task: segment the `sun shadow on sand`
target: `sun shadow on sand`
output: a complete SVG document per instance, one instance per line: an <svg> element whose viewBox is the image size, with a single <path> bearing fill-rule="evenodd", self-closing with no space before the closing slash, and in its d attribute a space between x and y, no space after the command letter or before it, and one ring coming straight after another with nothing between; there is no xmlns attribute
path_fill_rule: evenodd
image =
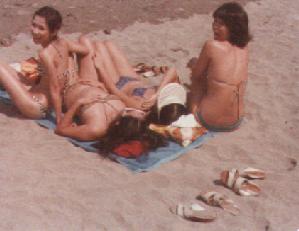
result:
<svg viewBox="0 0 299 231"><path fill-rule="evenodd" d="M221 181L222 180L217 179L213 181L214 185L218 185L217 186L219 185L222 186L223 185Z"/></svg>

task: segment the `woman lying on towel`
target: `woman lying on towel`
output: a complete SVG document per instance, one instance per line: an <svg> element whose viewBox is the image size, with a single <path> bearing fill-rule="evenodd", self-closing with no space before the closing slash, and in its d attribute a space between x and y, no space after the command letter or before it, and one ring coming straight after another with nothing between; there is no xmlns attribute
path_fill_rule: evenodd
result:
<svg viewBox="0 0 299 231"><path fill-rule="evenodd" d="M248 73L248 49L247 45L250 40L248 25L248 17L242 6L236 3L225 3L213 13L214 21L212 27L214 34L214 39L206 41L197 61L192 69L191 102L190 101L191 110L199 122L209 130L218 131L230 131L236 129L241 123L244 113L244 107L243 102L245 89Z"/></svg>
<svg viewBox="0 0 299 231"><path fill-rule="evenodd" d="M98 73L99 79L105 86L111 94L118 96L123 101L127 107L133 108L145 111L149 111L152 106L156 103L158 93L166 84L173 82L179 82L179 80L175 69L171 68L166 72L159 86L148 86L134 70L128 61L125 55L116 44L111 41L98 41L94 43L95 49L94 64ZM87 38L86 43L91 43Z"/></svg>
<svg viewBox="0 0 299 231"><path fill-rule="evenodd" d="M94 64L93 58L94 50L100 46L99 41L95 44L85 37L83 35L80 39L80 43L89 49L89 54L84 56L79 56L79 76L77 80L68 84L64 91L64 100L67 111L62 119L57 125L56 133L60 135L66 136L81 140L96 140L101 138L107 133L108 129L118 124L134 124L138 127L141 125L137 123L146 123L145 118L150 107L146 107L146 111L140 110L142 103L146 102L145 96L135 96L131 101L131 97L125 96L125 100L122 100L122 93L112 94L108 93L104 85L98 81L98 74ZM161 118L165 118L163 115L170 111L168 118L164 120L171 120L170 122L176 120L178 116L182 114L182 105L174 105L166 107L161 111ZM177 78L174 70L168 73L167 78L172 80ZM124 69L123 74L130 74L134 71L124 65ZM146 93L151 98L157 92L151 89ZM76 115L80 119L79 123L74 123ZM135 86L145 86L144 85L133 85ZM105 70L100 70L105 74ZM167 81L162 81L163 85ZM108 78L107 74L104 78Z"/></svg>
<svg viewBox="0 0 299 231"><path fill-rule="evenodd" d="M24 116L35 119L45 117L51 104L53 104L58 122L61 120L61 100L60 93L66 79L72 78L76 75L73 64L68 60L72 52L84 55L88 53L88 50L83 46L78 43L72 42L59 37L58 35L62 22L62 18L59 12L53 8L47 6L41 8L34 13L31 25L31 32L34 43L42 46L38 59L41 65L35 65L34 60L31 60L26 67L33 68L39 66L35 70L38 74L31 70L28 71L34 76L40 75L39 83L28 89L26 86L24 79L24 70L19 66L15 64L11 66L4 64L0 64L0 84L3 86L10 96L13 102Z"/></svg>

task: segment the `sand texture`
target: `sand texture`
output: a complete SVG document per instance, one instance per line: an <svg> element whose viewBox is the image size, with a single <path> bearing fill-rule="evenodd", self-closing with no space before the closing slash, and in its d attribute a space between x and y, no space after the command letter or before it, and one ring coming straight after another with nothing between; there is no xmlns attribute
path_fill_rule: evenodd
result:
<svg viewBox="0 0 299 231"><path fill-rule="evenodd" d="M250 55L249 78L246 95L246 118L240 129L234 132L219 134L207 141L203 146L190 152L178 159L147 173L135 174L120 165L93 153L89 153L75 147L64 139L37 125L34 121L23 119L14 107L0 104L0 230L44 231L71 230L148 231L187 231L191 230L228 231L296 231L299 227L299 192L298 169L295 162L299 159L299 83L298 79L299 53L298 39L299 35L299 5L297 0L274 1L269 0L246 3L245 8L250 16L250 27L254 38L250 45ZM205 40L211 37L211 14L197 14L185 19L168 20L156 25L137 22L119 31L113 29L111 35L106 35L102 31L90 33L90 37L96 39L113 39L124 49L132 63L143 62L154 65L172 65L177 67L181 80L188 83L189 70L185 66L191 57L197 56ZM242 212L235 217L219 208L206 207L217 212L218 219L208 224L191 222L169 213L169 208L179 203L196 202L203 204L195 198L199 193L211 189L222 192L236 202ZM260 168L267 172L267 179L255 181L263 190L259 197L242 197L215 183L221 171L235 167L241 169L248 166ZM28 34L19 34L13 46L0 48L0 60L7 62L18 61L35 54L37 49L32 43ZM68 34L69 37L75 38L80 34Z"/></svg>

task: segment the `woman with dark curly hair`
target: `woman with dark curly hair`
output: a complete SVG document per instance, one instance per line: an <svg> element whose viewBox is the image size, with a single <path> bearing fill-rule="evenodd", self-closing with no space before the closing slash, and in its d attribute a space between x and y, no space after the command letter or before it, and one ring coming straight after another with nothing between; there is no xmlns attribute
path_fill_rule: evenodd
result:
<svg viewBox="0 0 299 231"><path fill-rule="evenodd" d="M192 69L190 103L191 110L199 122L205 127L210 130L217 131L230 131L236 129L241 123L244 113L244 106L243 101L246 83L248 75L248 49L247 45L251 38L248 27L248 15L238 3L230 2L232 3L226 3L219 7L213 14L214 20L212 26L214 35L214 39L206 41L197 61Z"/></svg>

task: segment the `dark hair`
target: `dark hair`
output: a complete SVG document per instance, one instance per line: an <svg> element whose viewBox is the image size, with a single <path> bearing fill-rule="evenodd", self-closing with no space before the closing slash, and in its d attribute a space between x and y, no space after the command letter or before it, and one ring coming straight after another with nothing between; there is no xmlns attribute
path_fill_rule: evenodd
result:
<svg viewBox="0 0 299 231"><path fill-rule="evenodd" d="M152 110L145 120L141 120L130 116L122 117L117 123L110 125L106 136L101 140L101 144L99 148L106 153L108 153L121 144L134 140L139 140L147 150L153 150L159 147L167 145L167 140L161 135L149 129L148 126L151 123L156 123L166 125L168 125L175 121L182 115L187 113L187 109L184 105L173 103L163 107L160 112L160 116L158 116L157 110Z"/></svg>
<svg viewBox="0 0 299 231"><path fill-rule="evenodd" d="M49 6L45 6L34 12L33 18L37 15L41 17L45 18L45 20L50 32L52 32L56 31L60 29L62 24L62 17L60 13L55 9Z"/></svg>
<svg viewBox="0 0 299 231"><path fill-rule="evenodd" d="M228 2L230 3L225 3L215 10L212 17L221 19L223 22L227 27L229 31L229 42L232 44L242 48L246 46L251 39L251 35L249 34L248 21L248 16L246 12L240 4L233 2Z"/></svg>
<svg viewBox="0 0 299 231"><path fill-rule="evenodd" d="M138 119L134 117L129 116L125 116L120 119L117 123L110 125L106 135L101 141L102 144L100 148L106 153L108 153L121 144L134 140L139 140L147 150L153 150L159 147L167 145L166 139L162 136L154 132L148 128L148 121Z"/></svg>
<svg viewBox="0 0 299 231"><path fill-rule="evenodd" d="M160 124L164 125L168 125L175 121L182 115L187 113L187 110L185 106L181 104L173 103L163 107L160 111L158 119Z"/></svg>
<svg viewBox="0 0 299 231"><path fill-rule="evenodd" d="M150 113L147 117L147 120L153 123L161 125L169 125L173 122L175 121L182 115L188 114L188 110L187 109L184 105L176 103L172 103L162 107L162 108L160 111L160 113L158 113L157 107L152 108L151 112Z"/></svg>

